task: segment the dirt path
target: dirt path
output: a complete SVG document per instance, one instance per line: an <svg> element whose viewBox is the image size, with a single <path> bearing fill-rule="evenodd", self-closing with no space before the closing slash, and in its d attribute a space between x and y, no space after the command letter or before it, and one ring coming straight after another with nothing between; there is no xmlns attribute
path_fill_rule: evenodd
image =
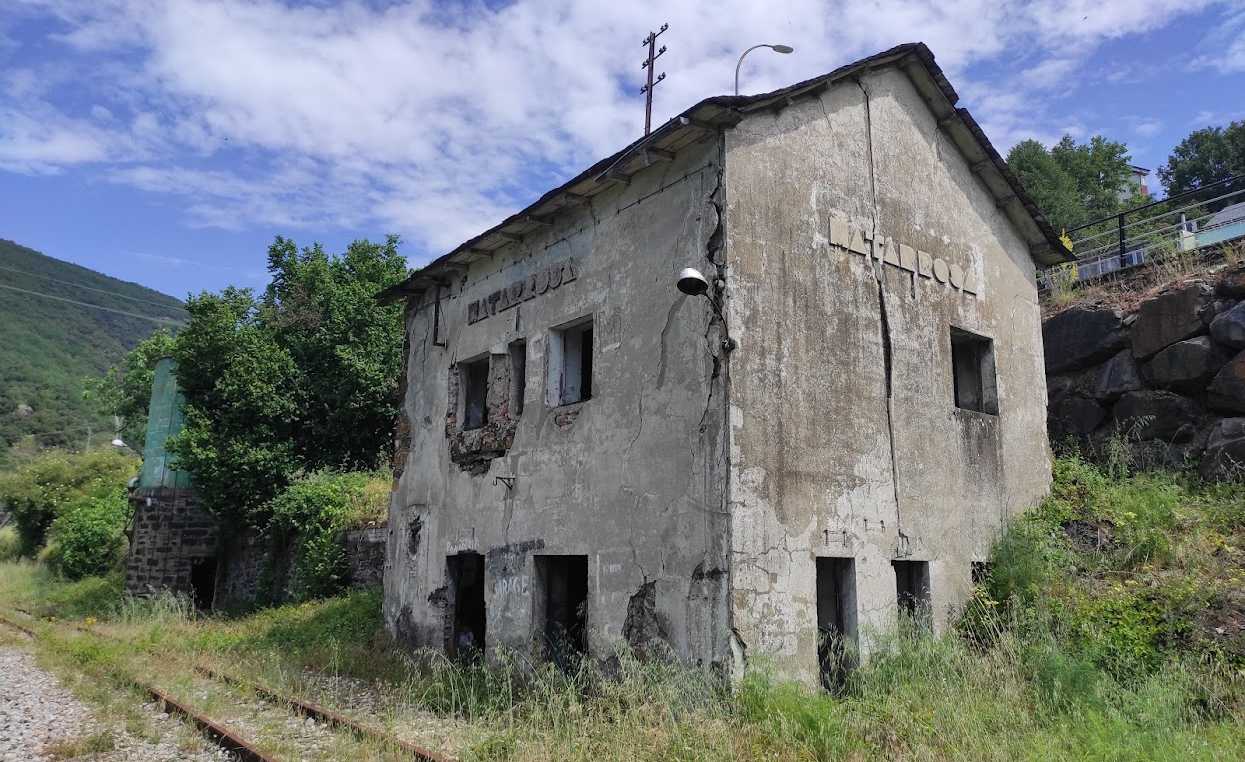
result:
<svg viewBox="0 0 1245 762"><path fill-rule="evenodd" d="M197 762L223 762L231 757L180 731L180 723L151 705L144 708L151 732L140 738L127 731L121 720L103 724L91 709L76 698L52 675L38 667L30 653L14 646L0 646L0 762L63 759L80 756L94 760L193 760Z"/></svg>

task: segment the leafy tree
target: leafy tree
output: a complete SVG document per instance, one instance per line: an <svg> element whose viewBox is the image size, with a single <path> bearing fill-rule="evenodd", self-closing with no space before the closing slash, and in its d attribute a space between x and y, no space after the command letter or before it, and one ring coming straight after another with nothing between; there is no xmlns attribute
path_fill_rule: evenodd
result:
<svg viewBox="0 0 1245 762"><path fill-rule="evenodd" d="M14 470L0 475L0 505L12 513L19 534L21 555L32 555L43 543L49 527L68 506L86 498L101 497L116 494L138 472L139 461L131 455L110 448L77 453L47 451L34 457Z"/></svg>
<svg viewBox="0 0 1245 762"><path fill-rule="evenodd" d="M1245 173L1245 121L1231 122L1226 128L1218 127L1207 128L1194 131L1174 148L1165 165L1158 169L1160 178L1169 196L1197 189L1228 178L1235 174ZM1216 189L1208 195L1216 196L1245 188L1245 180ZM1212 205L1212 209L1220 208L1226 204L1242 201L1238 196L1231 200Z"/></svg>
<svg viewBox="0 0 1245 762"><path fill-rule="evenodd" d="M1127 206L1121 199L1131 172L1127 147L1122 143L1094 135L1087 144L1079 144L1070 136L1065 135L1060 141L1048 150L1037 141L1029 140L1018 143L1008 154L1008 164L1018 175L1036 203L1056 229L1068 229L1118 212Z"/></svg>
<svg viewBox="0 0 1245 762"><path fill-rule="evenodd" d="M1079 146L1070 136L1065 135L1050 151L1051 155L1072 177L1076 185L1078 198L1089 221L1116 213L1126 207L1121 198L1122 192L1126 190L1129 177L1131 173L1130 158L1126 146L1120 142L1108 140L1100 135L1092 137L1088 143Z"/></svg>
<svg viewBox="0 0 1245 762"><path fill-rule="evenodd" d="M1042 144L1035 140L1025 140L1015 145L1009 153L1007 159L1008 164L1017 175L1038 206L1057 230L1075 226L1083 220L1084 211L1079 202L1076 181L1061 165Z"/></svg>
<svg viewBox="0 0 1245 762"><path fill-rule="evenodd" d="M171 355L174 347L174 337L166 330L161 328L142 341L104 375L87 383L85 397L96 404L103 413L117 416L122 419L121 438L135 450L141 452L144 446L148 411L155 366L161 358Z"/></svg>
<svg viewBox="0 0 1245 762"><path fill-rule="evenodd" d="M392 445L390 432L400 401L398 384L404 340L400 306L378 304L375 294L405 277L407 264L397 250L398 238L390 236L384 244L355 241L342 256L330 256L318 245L299 250L292 241L278 237L267 252L271 282L260 297L248 289L228 288L218 294L204 293L187 301L190 320L177 337L174 354L178 362L178 379L187 401L184 431L169 443L179 467L191 473L206 507L223 517L237 518L259 529L267 524L268 504L297 474L327 468L354 470L374 468Z"/></svg>

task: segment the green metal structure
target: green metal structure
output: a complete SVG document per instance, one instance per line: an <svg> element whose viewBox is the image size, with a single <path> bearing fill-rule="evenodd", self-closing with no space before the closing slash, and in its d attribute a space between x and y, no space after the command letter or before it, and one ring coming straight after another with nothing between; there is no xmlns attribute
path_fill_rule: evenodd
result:
<svg viewBox="0 0 1245 762"><path fill-rule="evenodd" d="M184 398L176 382L176 364L172 357L164 357L157 363L154 374L143 458L143 464L137 487L141 489L164 488L190 488L192 484L188 473L174 469L170 464L169 456L165 448L167 440L182 429Z"/></svg>

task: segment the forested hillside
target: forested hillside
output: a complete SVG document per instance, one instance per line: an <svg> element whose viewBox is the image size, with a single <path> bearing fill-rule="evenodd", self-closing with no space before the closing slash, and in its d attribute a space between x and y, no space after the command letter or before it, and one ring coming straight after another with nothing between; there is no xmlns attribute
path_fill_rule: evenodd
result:
<svg viewBox="0 0 1245 762"><path fill-rule="evenodd" d="M0 463L8 456L10 446L38 447L59 446L81 447L87 441L89 425L95 433L95 442L112 436L112 421L82 397L86 380L101 375L154 330L184 318L180 301L168 295L41 254L11 241L0 239Z"/></svg>

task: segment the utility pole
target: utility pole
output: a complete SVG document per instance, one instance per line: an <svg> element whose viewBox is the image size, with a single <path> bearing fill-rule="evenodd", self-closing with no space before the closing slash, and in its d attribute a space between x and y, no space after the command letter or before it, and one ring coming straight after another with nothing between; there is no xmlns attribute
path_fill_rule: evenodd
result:
<svg viewBox="0 0 1245 762"><path fill-rule="evenodd" d="M648 50L647 58L642 64L642 69L646 69L647 82L641 89L641 93L646 95L644 136L650 135L651 130L651 123L653 88L667 76L664 71L654 79L654 64L657 58L667 51L664 45L658 50L655 45L657 37L668 29L668 23L664 23L657 32L652 32L643 40L642 45L647 46Z"/></svg>

